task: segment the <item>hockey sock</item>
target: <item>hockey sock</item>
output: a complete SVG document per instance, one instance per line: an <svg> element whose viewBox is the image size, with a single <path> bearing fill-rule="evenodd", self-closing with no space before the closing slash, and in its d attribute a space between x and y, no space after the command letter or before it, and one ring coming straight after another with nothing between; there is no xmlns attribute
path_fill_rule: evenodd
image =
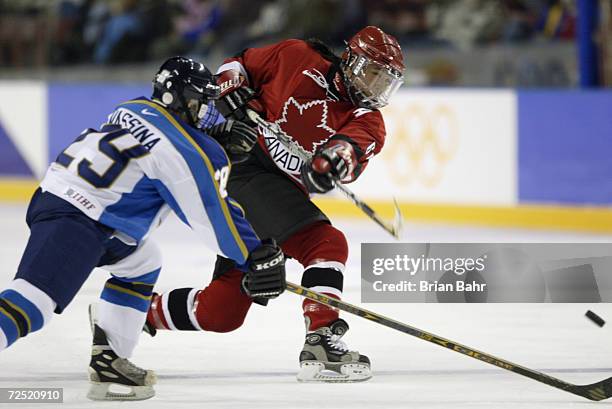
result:
<svg viewBox="0 0 612 409"><path fill-rule="evenodd" d="M129 278L114 276L107 281L101 294L97 312L97 323L105 332L112 348L121 358L129 358L132 354L144 325L152 294L153 288L161 270L158 269L152 272L136 277Z"/></svg>
<svg viewBox="0 0 612 409"><path fill-rule="evenodd" d="M202 330L194 314L195 310L194 301L199 290L195 288L179 288L163 294L154 294L152 299L151 306L147 314L147 322L158 329L177 330Z"/></svg>
<svg viewBox="0 0 612 409"><path fill-rule="evenodd" d="M40 329L51 319L53 311L56 306L55 302L45 293L33 285L22 279L16 279L10 283L9 287L0 293L0 350L5 349L18 339Z"/></svg>
<svg viewBox="0 0 612 409"><path fill-rule="evenodd" d="M302 279L302 286L307 287L313 290L334 298L340 299L343 285L343 276L342 272L334 268L322 267L323 263L318 263L319 267L315 266L310 267L304 271ZM339 312L333 308L305 298L302 305L307 328L307 331L313 331L323 326L326 326L335 320L339 318Z"/></svg>
<svg viewBox="0 0 612 409"><path fill-rule="evenodd" d="M236 269L226 272L211 281L208 287L202 290L187 288L176 289L160 295L154 295L147 317L148 324L158 329L183 330L199 330L215 332L227 332L235 330L241 326L252 303L251 299L241 289L242 272Z"/></svg>
<svg viewBox="0 0 612 409"><path fill-rule="evenodd" d="M314 331L321 327L328 325L339 318L339 312L333 308L305 298L302 305L306 326L308 332ZM341 298L333 294L323 292L322 294L326 295L332 298L340 299ZM312 291L316 291L314 287Z"/></svg>
<svg viewBox="0 0 612 409"><path fill-rule="evenodd" d="M343 233L328 223L324 222L318 222L307 226L287 239L282 245L283 251L306 267L302 277L301 285L316 291L336 298L340 298L343 286L343 272L348 255L348 244ZM306 299L303 303L303 310L306 323L307 331L313 331L332 322L338 318L338 312L334 309Z"/></svg>

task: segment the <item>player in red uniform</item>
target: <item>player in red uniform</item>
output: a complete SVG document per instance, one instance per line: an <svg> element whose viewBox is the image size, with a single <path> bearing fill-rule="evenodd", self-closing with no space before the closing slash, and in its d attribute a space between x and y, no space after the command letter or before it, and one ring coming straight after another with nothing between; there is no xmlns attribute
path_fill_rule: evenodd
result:
<svg viewBox="0 0 612 409"><path fill-rule="evenodd" d="M245 210L247 218L260 237L274 237L287 255L304 265L301 285L334 297L340 297L343 285L343 273L348 255L348 245L345 237L310 199L309 194L323 194L333 189L335 179L347 184L360 176L370 159L380 151L385 141L385 127L380 108L384 107L403 81L403 56L397 40L376 27L369 26L358 32L349 42L341 58L335 55L320 41L287 40L267 47L247 49L237 56L226 60L218 71L218 83L222 89L222 98L216 102L217 109L227 118L248 120L247 109L253 110L270 122L275 123L309 154L305 162L290 152L272 135L262 130L259 143L248 158L233 166L227 187L228 192ZM230 331L241 326L252 300L240 291L241 275L230 260L220 258L217 262L212 283L204 290L178 289L154 297L148 316L148 328L191 330ZM336 310L306 299L302 304L307 328L306 342L300 356L301 369L297 379L304 381L356 381L369 379L371 375L369 358L351 350L340 340L349 327ZM233 146L241 144L239 140L222 140L223 144L230 153Z"/></svg>

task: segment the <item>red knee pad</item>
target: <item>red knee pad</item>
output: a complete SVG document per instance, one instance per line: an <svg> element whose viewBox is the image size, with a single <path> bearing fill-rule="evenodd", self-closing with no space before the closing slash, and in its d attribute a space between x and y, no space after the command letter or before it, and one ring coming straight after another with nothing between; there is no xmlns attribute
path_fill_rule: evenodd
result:
<svg viewBox="0 0 612 409"><path fill-rule="evenodd" d="M348 257L348 244L344 234L333 226L325 222L318 222L308 226L294 234L281 245L284 253L295 259L306 267L321 261L336 261L345 264Z"/></svg>
<svg viewBox="0 0 612 409"><path fill-rule="evenodd" d="M252 299L242 292L241 288L242 272L234 269L224 274L220 277L212 281L210 285L196 295L194 302L195 316L201 328L206 331L219 332L230 332L240 327L243 323L247 313L252 303Z"/></svg>

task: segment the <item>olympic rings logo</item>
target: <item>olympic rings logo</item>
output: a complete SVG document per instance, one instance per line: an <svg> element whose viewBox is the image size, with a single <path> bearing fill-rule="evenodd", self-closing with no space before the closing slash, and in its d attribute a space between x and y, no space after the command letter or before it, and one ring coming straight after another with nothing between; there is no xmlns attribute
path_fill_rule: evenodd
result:
<svg viewBox="0 0 612 409"><path fill-rule="evenodd" d="M384 161L390 169L391 178L400 185L405 186L417 182L426 187L435 187L441 181L447 164L454 158L459 146L459 137L458 122L455 114L448 106L440 104L430 108L415 104L404 106L391 106L384 109L385 118L390 119L387 123L388 146L383 149Z"/></svg>

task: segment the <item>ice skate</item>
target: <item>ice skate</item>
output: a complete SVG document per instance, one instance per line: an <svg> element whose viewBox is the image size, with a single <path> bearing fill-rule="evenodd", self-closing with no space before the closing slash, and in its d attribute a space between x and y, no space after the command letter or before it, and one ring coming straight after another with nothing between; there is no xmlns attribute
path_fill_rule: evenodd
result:
<svg viewBox="0 0 612 409"><path fill-rule="evenodd" d="M354 351L350 351L346 345L341 339L348 329L348 325L342 318L334 321L328 326L320 328L307 334L303 350L300 354L300 371L297 376L298 381L305 382L355 382L366 381L372 377L369 358Z"/></svg>
<svg viewBox="0 0 612 409"><path fill-rule="evenodd" d="M141 369L126 359L118 357L109 344L105 333L96 323L93 316L94 312L93 306L90 306L90 322L92 326L93 335L92 356L88 370L91 385L87 397L92 400L144 400L153 397L155 393L153 386L157 380L154 371Z"/></svg>

